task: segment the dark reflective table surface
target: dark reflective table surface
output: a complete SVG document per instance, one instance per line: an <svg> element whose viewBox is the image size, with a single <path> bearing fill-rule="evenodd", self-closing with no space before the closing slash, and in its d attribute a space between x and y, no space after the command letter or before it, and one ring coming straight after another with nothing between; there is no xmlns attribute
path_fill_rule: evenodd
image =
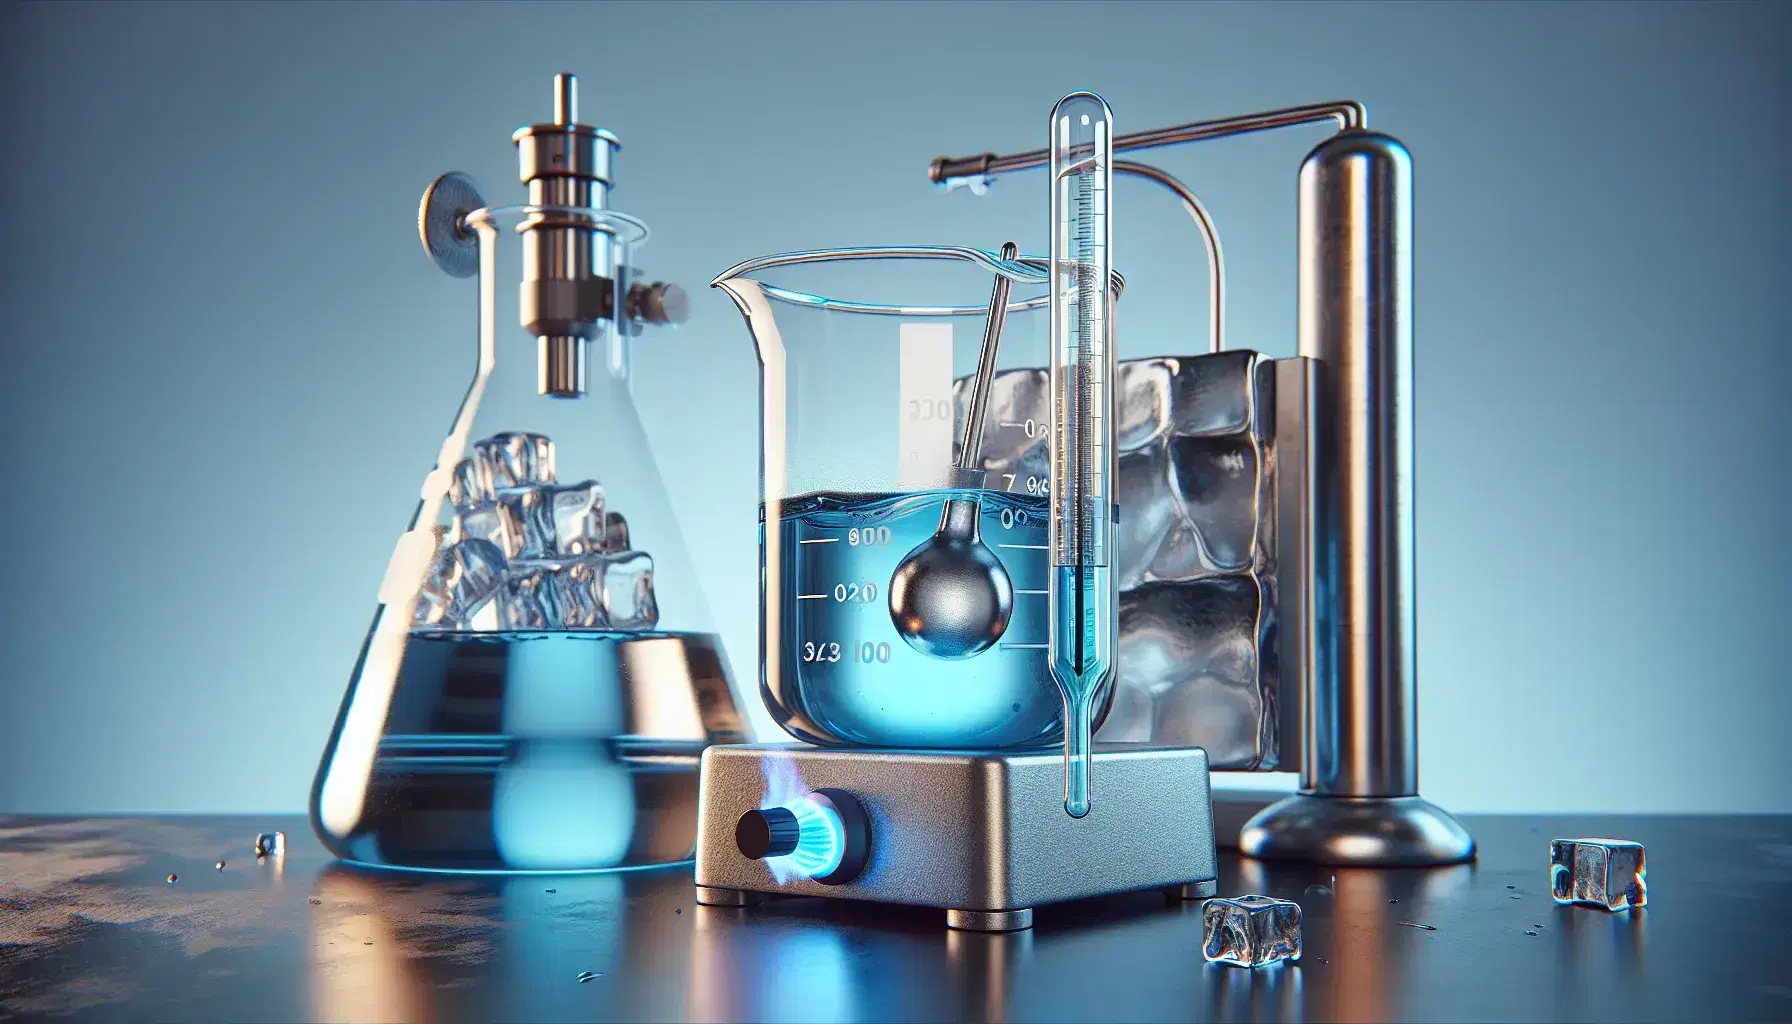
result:
<svg viewBox="0 0 1792 1024"><path fill-rule="evenodd" d="M1033 931L1002 935L948 932L941 912L797 899L743 911L695 906L688 867L606 875L453 877L360 872L331 862L301 818L0 819L0 1018L72 1017L101 1020L866 1020L1792 1020L1792 818L1468 818L1483 851L1477 864L1448 869L1373 872L1265 865L1222 854L1220 894L1262 893L1299 901L1305 910L1305 956L1298 964L1251 971L1202 963L1200 910L1147 892L1040 909ZM1581 835L1633 839L1648 846L1650 905L1626 914L1554 906L1548 895L1548 839ZM285 830L287 856L258 863L251 848L256 832Z"/></svg>

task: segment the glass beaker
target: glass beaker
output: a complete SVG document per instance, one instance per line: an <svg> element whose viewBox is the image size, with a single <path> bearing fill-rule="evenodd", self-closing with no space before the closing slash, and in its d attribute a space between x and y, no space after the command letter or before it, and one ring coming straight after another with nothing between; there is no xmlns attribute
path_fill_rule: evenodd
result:
<svg viewBox="0 0 1792 1024"><path fill-rule="evenodd" d="M479 310L475 371L387 568L373 618L313 787L311 819L325 846L340 858L383 866L455 870L587 870L688 860L694 848L698 758L707 743L745 740L719 638L631 396L627 315L601 320L576 354L587 361L577 397L550 397L550 390L568 391L565 362L549 367L576 339L531 337L521 326L518 283L540 253L520 234L548 219L597 236L598 282L615 286L608 310L624 310L630 251L648 237L640 221L602 209L537 205L480 209L465 216L466 229L477 233Z"/></svg>
<svg viewBox="0 0 1792 1024"><path fill-rule="evenodd" d="M1049 468L1044 456L993 468L981 488L954 487L954 464L978 364L994 274L1013 281L997 367L1038 369L1000 374L983 418L986 439L1007 431L1041 438L1050 425L1031 412L1045 393L1050 344L1043 257L1009 258L974 248L919 246L811 251L770 256L738 264L711 283L732 297L746 319L761 365L761 696L780 727L807 743L929 749L1001 749L1062 743L1062 703L1048 666L1047 552ZM1012 587L1010 614L998 639L975 655L946 659L911 644L891 610L892 578L906 557L944 528L943 514L952 499L974 499L981 541L1000 563ZM1104 717L1111 692L1097 704Z"/></svg>

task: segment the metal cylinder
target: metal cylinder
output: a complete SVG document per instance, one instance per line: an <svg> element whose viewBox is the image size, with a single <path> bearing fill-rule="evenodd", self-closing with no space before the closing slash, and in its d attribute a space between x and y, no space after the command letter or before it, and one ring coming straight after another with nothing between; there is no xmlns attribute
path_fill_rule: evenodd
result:
<svg viewBox="0 0 1792 1024"><path fill-rule="evenodd" d="M600 334L599 323L616 314L610 284L617 275L614 240L606 231L592 227L589 221L563 214L539 214L521 224L523 239L523 269L518 314L523 327L541 339L538 373L540 393L557 397L576 397L584 393L587 342ZM531 206L605 208L611 178L613 154L620 144L612 133L577 122L577 82L571 74L560 74L555 77L554 124L533 124L514 133L521 181L528 187Z"/></svg>
<svg viewBox="0 0 1792 1024"><path fill-rule="evenodd" d="M1315 526L1310 721L1302 763L1302 789L1322 796L1395 797L1417 795L1413 486L1412 159L1399 141L1384 134L1347 130L1318 145L1304 160L1299 175L1298 242L1299 251L1298 352L1317 361L1314 499Z"/></svg>

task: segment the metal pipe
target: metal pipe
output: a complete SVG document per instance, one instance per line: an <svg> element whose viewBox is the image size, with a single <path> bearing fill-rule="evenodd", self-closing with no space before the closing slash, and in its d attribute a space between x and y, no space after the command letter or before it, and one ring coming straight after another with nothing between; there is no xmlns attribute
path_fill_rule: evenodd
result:
<svg viewBox="0 0 1792 1024"><path fill-rule="evenodd" d="M1208 257L1210 325L1209 350L1215 353L1222 351L1224 346L1224 271L1221 245L1210 215L1193 191L1173 176L1153 166L1125 161L1115 161L1112 169L1116 172L1148 179L1165 187L1177 195L1201 232Z"/></svg>
<svg viewBox="0 0 1792 1024"><path fill-rule="evenodd" d="M975 376L960 447L957 470L979 470L983 447L984 422L989 390L995 375L1001 337L1006 316L1011 282L1006 275L996 274L979 357L979 368ZM1007 242L1000 249L1000 259L1005 262L1015 260L1019 250L1014 242Z"/></svg>
<svg viewBox="0 0 1792 1024"><path fill-rule="evenodd" d="M1450 814L1418 796L1414 627L1412 221L1412 158L1396 139L1377 133L1350 130L1324 141L1309 154L1300 168L1298 227L1298 325L1300 361L1310 366L1310 463L1305 469L1312 519L1304 531L1307 738L1302 754L1302 791L1258 813L1240 831L1240 849L1250 857L1370 866L1416 866L1454 863L1474 857L1475 840Z"/></svg>
<svg viewBox="0 0 1792 1024"><path fill-rule="evenodd" d="M1413 522L1411 160L1405 148L1390 136L1356 131L1332 137L1309 154L1300 170L1298 232L1299 353L1318 362L1315 517L1321 549L1315 568L1314 688L1315 763L1303 765L1303 788L1327 796L1393 797L1417 794Z"/></svg>
<svg viewBox="0 0 1792 1024"><path fill-rule="evenodd" d="M554 104L554 124L568 126L577 123L577 85L576 76L570 73L560 73L555 75L554 84L555 93Z"/></svg>
<svg viewBox="0 0 1792 1024"><path fill-rule="evenodd" d="M1366 127L1366 113L1360 102L1345 100L1299 106L1138 132L1114 138L1113 152L1138 150L1327 121L1334 121L1341 132ZM1045 165L1049 156L1046 148L1000 156L990 153L966 157L938 157L931 163L929 178L937 184L945 184L953 179L994 175Z"/></svg>

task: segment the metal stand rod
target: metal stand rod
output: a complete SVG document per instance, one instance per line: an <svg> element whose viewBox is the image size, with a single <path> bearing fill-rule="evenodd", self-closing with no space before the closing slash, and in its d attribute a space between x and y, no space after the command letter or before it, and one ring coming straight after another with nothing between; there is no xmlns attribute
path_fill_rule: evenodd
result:
<svg viewBox="0 0 1792 1024"><path fill-rule="evenodd" d="M1243 853L1262 858L1373 866L1449 864L1473 857L1474 841L1450 815L1418 797L1414 572L1412 394L1412 191L1410 155L1399 141L1379 133L1347 130L1318 145L1304 160L1299 174L1299 352L1316 364L1311 461L1311 594L1305 676L1309 680L1301 792L1253 816L1240 833Z"/></svg>

